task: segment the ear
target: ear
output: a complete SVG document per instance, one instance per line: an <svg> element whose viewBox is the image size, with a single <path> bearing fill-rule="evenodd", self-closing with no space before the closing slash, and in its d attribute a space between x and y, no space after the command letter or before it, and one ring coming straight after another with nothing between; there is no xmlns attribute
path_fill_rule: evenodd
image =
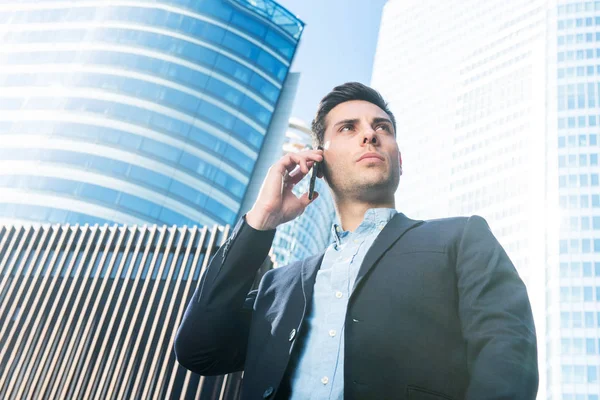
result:
<svg viewBox="0 0 600 400"><path fill-rule="evenodd" d="M402 159L400 150L398 154L399 164L399 172L401 176L402 174Z"/></svg>

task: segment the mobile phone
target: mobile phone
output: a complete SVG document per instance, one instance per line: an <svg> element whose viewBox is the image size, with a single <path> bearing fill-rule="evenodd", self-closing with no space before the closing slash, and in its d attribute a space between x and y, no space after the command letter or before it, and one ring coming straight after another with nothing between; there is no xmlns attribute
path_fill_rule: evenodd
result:
<svg viewBox="0 0 600 400"><path fill-rule="evenodd" d="M312 200L314 195L314 188L317 176L318 176L320 168L320 163L316 162L313 165L312 169L312 173L309 186L308 200ZM318 149L323 150L321 146L319 146Z"/></svg>

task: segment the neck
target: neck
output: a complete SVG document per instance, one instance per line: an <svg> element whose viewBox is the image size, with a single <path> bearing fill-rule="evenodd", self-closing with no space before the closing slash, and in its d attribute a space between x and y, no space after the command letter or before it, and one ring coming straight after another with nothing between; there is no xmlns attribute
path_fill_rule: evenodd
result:
<svg viewBox="0 0 600 400"><path fill-rule="evenodd" d="M391 200L373 203L374 202L343 201L336 201L335 205L343 230L354 231L364 219L365 213L372 208L395 208L395 202L392 196Z"/></svg>

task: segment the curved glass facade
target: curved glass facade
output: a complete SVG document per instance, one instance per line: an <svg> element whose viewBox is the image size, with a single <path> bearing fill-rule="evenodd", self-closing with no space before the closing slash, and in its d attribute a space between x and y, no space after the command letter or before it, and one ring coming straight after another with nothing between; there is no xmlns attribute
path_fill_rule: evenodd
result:
<svg viewBox="0 0 600 400"><path fill-rule="evenodd" d="M234 224L303 29L303 23L273 1L215 0L106 1L82 0L72 3L23 1L0 6L0 43L0 213L0 219L60 223L103 223L202 225Z"/></svg>

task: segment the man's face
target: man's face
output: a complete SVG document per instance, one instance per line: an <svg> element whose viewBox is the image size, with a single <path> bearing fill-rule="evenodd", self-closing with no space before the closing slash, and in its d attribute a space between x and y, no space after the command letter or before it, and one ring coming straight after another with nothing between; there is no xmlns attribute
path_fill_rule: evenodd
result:
<svg viewBox="0 0 600 400"><path fill-rule="evenodd" d="M393 200L394 194L399 184L400 170L400 155L392 123L387 113L377 106L367 101L355 100L342 103L333 108L326 117L326 128L324 136L324 177L337 198L350 198L363 201L372 202Z"/></svg>

